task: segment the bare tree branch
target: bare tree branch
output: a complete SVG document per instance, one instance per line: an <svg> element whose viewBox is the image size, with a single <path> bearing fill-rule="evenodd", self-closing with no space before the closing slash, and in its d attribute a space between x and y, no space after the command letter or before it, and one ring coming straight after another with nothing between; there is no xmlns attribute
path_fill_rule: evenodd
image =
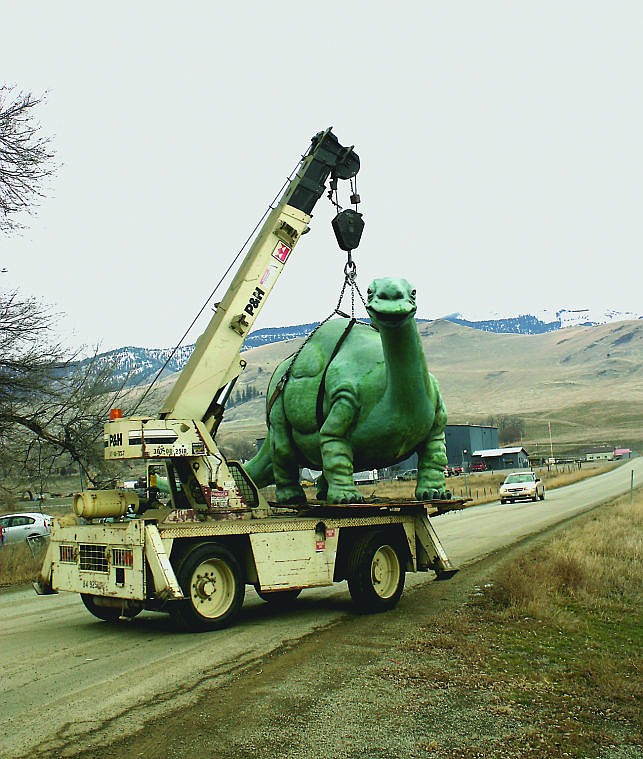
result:
<svg viewBox="0 0 643 759"><path fill-rule="evenodd" d="M89 481L96 484L109 476L109 466L103 459L103 427L110 398L122 392L124 382L114 389L113 366L96 360L96 354L90 362L76 362L52 337L54 315L49 308L33 298L21 298L18 293L0 293L0 472L4 477L42 479L43 469L51 468L62 455L79 467ZM127 403L122 397L121 406L126 407Z"/></svg>
<svg viewBox="0 0 643 759"><path fill-rule="evenodd" d="M23 213L32 213L40 198L44 197L44 181L54 173L56 167L53 162L54 154L50 144L50 138L42 135L40 125L36 118L36 109L44 100L7 86L0 86L0 231L11 232L23 227L17 217Z"/></svg>

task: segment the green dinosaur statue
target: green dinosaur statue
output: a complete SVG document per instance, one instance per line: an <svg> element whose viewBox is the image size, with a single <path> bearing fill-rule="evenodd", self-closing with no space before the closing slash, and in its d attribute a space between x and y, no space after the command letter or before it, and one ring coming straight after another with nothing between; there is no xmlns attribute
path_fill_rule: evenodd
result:
<svg viewBox="0 0 643 759"><path fill-rule="evenodd" d="M318 497L332 503L362 502L363 498L353 481L353 472L392 465L418 452L418 474L415 495L418 500L446 497L444 471L447 462L444 433L447 415L437 382L428 370L414 317L416 310L416 292L406 279L381 278L374 281L368 289L367 310L373 326L344 319L334 319L323 324L304 345L300 353L282 362L273 375L269 385L268 433L259 453L244 466L259 488L275 482L277 502L284 504L305 503L305 494L299 482L299 466L322 469L318 485Z"/></svg>

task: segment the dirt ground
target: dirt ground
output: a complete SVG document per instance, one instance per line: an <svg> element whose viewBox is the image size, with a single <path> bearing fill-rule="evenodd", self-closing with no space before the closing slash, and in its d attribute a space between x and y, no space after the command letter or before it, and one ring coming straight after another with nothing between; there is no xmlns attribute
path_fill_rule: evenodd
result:
<svg viewBox="0 0 643 759"><path fill-rule="evenodd" d="M408 680L409 665L418 654L409 643L421 628L439 623L441 617L463 606L490 577L498 564L553 534L560 526L481 560L446 582L435 582L407 591L395 611L382 615L345 618L333 626L286 645L268 657L257 659L242 671L224 675L189 709L177 712L139 732L105 746L74 754L72 746L55 757L116 759L121 757L237 759L247 757L258 759L392 759L422 757L426 759L474 759L478 757L539 757L538 747L526 745L500 751L492 747L499 736L519 736L525 727L516 716L501 709L491 710L481 693L479 698L461 692L447 680ZM636 747L615 749L599 756L612 759L643 756ZM466 751L451 749L462 744L465 736ZM566 756L563 739L559 756ZM283 611L284 617L297 612Z"/></svg>

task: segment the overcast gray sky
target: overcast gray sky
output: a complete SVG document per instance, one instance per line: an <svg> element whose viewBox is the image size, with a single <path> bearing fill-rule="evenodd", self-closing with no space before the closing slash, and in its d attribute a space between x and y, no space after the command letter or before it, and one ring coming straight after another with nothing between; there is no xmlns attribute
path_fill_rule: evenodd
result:
<svg viewBox="0 0 643 759"><path fill-rule="evenodd" d="M417 286L420 316L433 318L457 311L473 315L534 312L564 306L641 312L643 225L642 2L577 2L445 2L219 2L0 2L3 31L0 59L1 81L48 97L38 116L52 137L61 166L46 200L22 237L0 238L1 286L40 296L65 314L66 337L72 344L161 347L175 344L315 133L331 124L342 144L354 144L363 164L358 179L366 228L356 259L362 291L375 276L404 276ZM336 304L344 260L330 229L331 208L324 198L316 208L311 232L299 245L255 326L302 323L324 318ZM192 342L206 325L202 320L187 340Z"/></svg>

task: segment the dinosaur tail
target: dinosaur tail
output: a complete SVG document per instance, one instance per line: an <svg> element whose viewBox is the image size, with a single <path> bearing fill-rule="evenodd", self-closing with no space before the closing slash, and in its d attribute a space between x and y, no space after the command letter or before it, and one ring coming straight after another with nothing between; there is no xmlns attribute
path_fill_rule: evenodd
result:
<svg viewBox="0 0 643 759"><path fill-rule="evenodd" d="M268 429L266 437L258 453L250 460L244 464L244 468L255 484L258 488L262 488L275 482L270 451L270 429Z"/></svg>

